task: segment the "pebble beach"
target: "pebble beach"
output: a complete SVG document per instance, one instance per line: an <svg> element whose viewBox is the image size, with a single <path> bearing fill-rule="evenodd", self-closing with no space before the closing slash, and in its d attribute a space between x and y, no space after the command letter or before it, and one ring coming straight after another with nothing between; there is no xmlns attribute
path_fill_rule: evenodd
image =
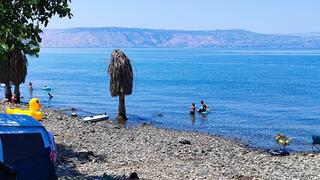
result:
<svg viewBox="0 0 320 180"><path fill-rule="evenodd" d="M118 123L114 121L106 121L88 124L80 122L78 117L70 117L61 109L51 109L41 108L44 117L42 122L46 129L54 133L58 152L58 157L56 165L56 169L59 179L128 179L134 171L140 179L247 179L320 179L320 155L314 152L306 153L292 153L288 156L273 156L264 150L251 149L242 144L223 138L201 133L177 131L166 129L160 129L145 123L135 127L124 127L122 123ZM26 105L16 105L2 102L0 106L3 114L6 107L15 107L26 108Z"/></svg>

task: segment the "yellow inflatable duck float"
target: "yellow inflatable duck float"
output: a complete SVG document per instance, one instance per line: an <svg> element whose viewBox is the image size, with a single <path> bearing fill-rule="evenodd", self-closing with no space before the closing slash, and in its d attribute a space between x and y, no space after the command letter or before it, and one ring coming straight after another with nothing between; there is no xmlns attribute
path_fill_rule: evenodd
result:
<svg viewBox="0 0 320 180"><path fill-rule="evenodd" d="M291 143L292 139L292 138L287 137L286 135L282 135L278 133L275 137L275 139L278 144L283 147L283 149Z"/></svg>
<svg viewBox="0 0 320 180"><path fill-rule="evenodd" d="M29 110L15 109L7 108L6 111L7 114L21 114L30 116L39 121L43 120L42 119L42 113L39 111L41 107L41 105L38 99L36 98L32 98L29 103Z"/></svg>

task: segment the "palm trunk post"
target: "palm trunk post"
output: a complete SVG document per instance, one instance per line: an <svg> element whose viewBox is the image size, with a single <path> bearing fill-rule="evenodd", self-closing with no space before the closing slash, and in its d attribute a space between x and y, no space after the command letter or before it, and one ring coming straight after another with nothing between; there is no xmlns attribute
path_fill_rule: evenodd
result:
<svg viewBox="0 0 320 180"><path fill-rule="evenodd" d="M15 87L14 91L14 95L15 93L17 98L16 102L20 103L20 93L19 86L20 84L25 82L25 80L27 73L27 59L25 55L21 50L17 49L13 49L10 53L8 53L7 57L0 59L0 83L5 83L5 98L11 101L12 97L12 94L11 87L10 83L13 83Z"/></svg>
<svg viewBox="0 0 320 180"><path fill-rule="evenodd" d="M119 96L118 116L117 118L121 120L127 120L125 104L125 95L131 95L132 93L133 81L133 73L130 61L128 57L121 51L117 49L111 53L111 59L110 63L108 67L108 73L110 76L110 88L109 86L110 93L112 97Z"/></svg>
<svg viewBox="0 0 320 180"><path fill-rule="evenodd" d="M22 102L20 100L20 91L19 84L15 85L13 86L15 86L14 91L15 96L16 94L16 101L14 102L18 103Z"/></svg>
<svg viewBox="0 0 320 180"><path fill-rule="evenodd" d="M121 118L124 120L127 120L126 114L125 101L125 95L123 94L121 95L119 95L119 100L118 115L118 119Z"/></svg>
<svg viewBox="0 0 320 180"><path fill-rule="evenodd" d="M5 97L9 102L11 100L12 94L11 90L11 86L9 82L6 82L5 85Z"/></svg>

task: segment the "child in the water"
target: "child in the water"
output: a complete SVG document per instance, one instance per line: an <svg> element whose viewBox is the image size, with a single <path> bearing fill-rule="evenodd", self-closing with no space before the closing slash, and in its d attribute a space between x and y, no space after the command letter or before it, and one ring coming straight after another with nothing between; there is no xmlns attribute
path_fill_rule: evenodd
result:
<svg viewBox="0 0 320 180"><path fill-rule="evenodd" d="M192 103L192 104L189 110L191 115L194 115L196 111L195 103Z"/></svg>

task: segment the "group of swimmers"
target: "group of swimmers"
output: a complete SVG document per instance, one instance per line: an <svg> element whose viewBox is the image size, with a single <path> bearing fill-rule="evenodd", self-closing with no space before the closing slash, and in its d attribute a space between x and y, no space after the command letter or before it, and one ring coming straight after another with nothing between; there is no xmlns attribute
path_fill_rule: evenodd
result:
<svg viewBox="0 0 320 180"><path fill-rule="evenodd" d="M196 112L200 112L198 113L205 112L209 109L207 104L205 104L205 103L202 99L200 103L201 103L201 108L197 110L195 104L196 103L192 103L192 104L189 110L191 115L194 115L195 113Z"/></svg>
<svg viewBox="0 0 320 180"><path fill-rule="evenodd" d="M43 90L46 91L46 92L48 95L50 99L54 96L51 94L51 88L48 88L46 84L43 85ZM32 82L29 82L29 90L32 91L33 91L33 86Z"/></svg>
<svg viewBox="0 0 320 180"><path fill-rule="evenodd" d="M45 83L43 87L47 94L48 94L50 100L52 98L53 96L51 93L51 87L49 90L45 90L47 87ZM11 98L10 101L10 102L15 103L17 102L17 95L14 93ZM29 82L28 87L28 88L30 92L31 94L33 90L34 90L32 82ZM22 96L19 98L23 98Z"/></svg>

